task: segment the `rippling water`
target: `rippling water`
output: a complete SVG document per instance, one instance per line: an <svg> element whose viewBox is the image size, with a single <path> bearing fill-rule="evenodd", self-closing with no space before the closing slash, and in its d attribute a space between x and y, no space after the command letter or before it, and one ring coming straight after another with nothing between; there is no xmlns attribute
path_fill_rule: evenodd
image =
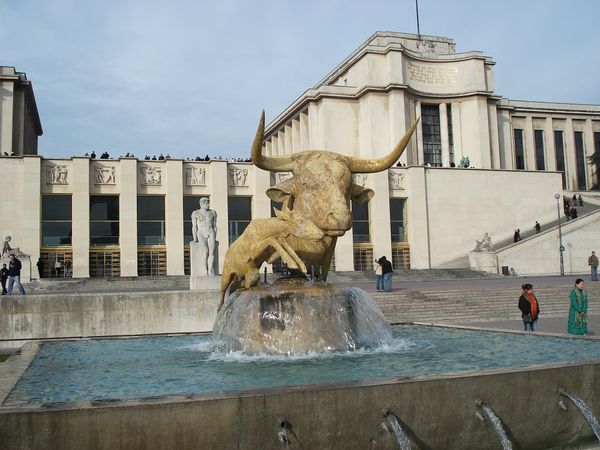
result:
<svg viewBox="0 0 600 450"><path fill-rule="evenodd" d="M374 350L361 350L349 353L304 354L288 356L249 355L211 351L211 337L207 335L49 342L45 344L4 404L34 404L93 399L129 398L153 396L231 391L275 387L363 380L371 380L483 369L599 359L600 341L568 339L539 336L411 326L393 327L394 338L391 344Z"/></svg>

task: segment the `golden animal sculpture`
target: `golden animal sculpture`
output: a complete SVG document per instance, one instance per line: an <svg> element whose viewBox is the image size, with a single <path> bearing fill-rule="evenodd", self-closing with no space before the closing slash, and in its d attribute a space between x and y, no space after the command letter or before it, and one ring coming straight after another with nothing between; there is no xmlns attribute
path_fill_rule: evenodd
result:
<svg viewBox="0 0 600 450"><path fill-rule="evenodd" d="M221 310L228 287L230 293L244 285L247 289L257 284L260 275L259 271L263 262L271 263L280 257L290 269L298 269L305 273L307 269L304 263L298 256L290 244L298 240L313 242L321 240L325 234L311 221L302 216L295 211L291 211L284 206L282 211L273 208L277 217L257 219L252 220L242 234L231 245L226 254L221 283L221 301L217 309Z"/></svg>
<svg viewBox="0 0 600 450"><path fill-rule="evenodd" d="M305 225L311 223L322 232L323 238L313 239L305 236L286 241L290 246L281 257L299 259L304 263L298 266L306 273L306 267L313 267L319 271L312 276L325 282L335 248L337 237L342 235L352 227L352 217L350 209L350 200L360 203L368 202L374 195L373 191L352 183L352 173L373 173L386 170L395 164L405 149L417 125L418 121L413 124L393 150L381 159L363 159L345 156L332 152L316 150L303 151L292 155L267 157L262 154L265 116L263 110L253 144L251 153L253 164L262 169L275 172L292 172L292 177L267 189L267 195L271 200L284 203L284 210L292 210L294 219L290 223L301 221ZM225 256L223 274L240 273L234 269L240 264L237 260L246 261L254 260L255 251L247 244L235 246L235 241ZM276 237L282 224L278 223L272 232L260 230L265 239L270 233L275 239L268 242L281 242L282 238ZM244 284L248 288L257 284L259 277L252 272ZM263 221L269 219L254 219L249 226L255 224L252 228L267 226ZM228 283L223 282L221 290L224 296Z"/></svg>

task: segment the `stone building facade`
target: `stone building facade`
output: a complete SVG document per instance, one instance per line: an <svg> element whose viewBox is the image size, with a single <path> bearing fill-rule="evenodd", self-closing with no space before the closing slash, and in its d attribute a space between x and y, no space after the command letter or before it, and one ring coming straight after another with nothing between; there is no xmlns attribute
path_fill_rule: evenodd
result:
<svg viewBox="0 0 600 450"><path fill-rule="evenodd" d="M17 72L14 67L0 66L0 155L37 155L38 143L38 138L43 132L31 83L23 72Z"/></svg>
<svg viewBox="0 0 600 450"><path fill-rule="evenodd" d="M456 53L452 39L397 33L376 33L315 86L304 93L270 123L266 130L265 155L283 155L310 149L321 149L364 158L379 158L391 150L412 123L420 117L418 128L397 166L378 174L354 174L354 182L376 191L368 205L353 205L353 229L338 240L334 261L335 270L372 270L372 259L386 254L397 268L468 267L468 254L486 231L495 242L510 237L515 228L527 229L539 221L543 224L556 219L555 192L589 189L598 179L585 157L600 149L600 106L511 101L494 92L493 60L479 52ZM229 244L253 218L270 216L274 206L265 194L266 189L291 175L287 173L270 174L249 164L220 161L199 162L176 159L141 161L136 159L96 160L85 157L54 159L26 156L0 159L1 183L5 198L0 205L4 230L24 251L45 261L47 275L53 275L54 261L72 259L74 277L101 276L182 275L189 272L190 214L202 196L208 196L217 217L218 260L220 268ZM460 167L469 158L469 168Z"/></svg>

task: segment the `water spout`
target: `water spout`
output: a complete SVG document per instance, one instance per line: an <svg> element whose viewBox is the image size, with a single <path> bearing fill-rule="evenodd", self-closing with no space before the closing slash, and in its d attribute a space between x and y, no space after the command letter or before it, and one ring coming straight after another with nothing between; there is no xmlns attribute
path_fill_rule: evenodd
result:
<svg viewBox="0 0 600 450"><path fill-rule="evenodd" d="M395 415L389 411L384 411L384 416L388 423L388 430L394 434L400 449L403 450L411 450L410 440L401 427Z"/></svg>
<svg viewBox="0 0 600 450"><path fill-rule="evenodd" d="M571 394L562 389L559 389L559 393L564 396L568 398L577 408L584 417L592 429L598 441L600 442L600 425L595 417L592 412L582 400L574 395Z"/></svg>
<svg viewBox="0 0 600 450"><path fill-rule="evenodd" d="M503 450L512 450L513 448L512 444L508 436L500 419L490 407L486 403L481 400L476 401L476 406L480 407L493 425L496 432L500 440Z"/></svg>

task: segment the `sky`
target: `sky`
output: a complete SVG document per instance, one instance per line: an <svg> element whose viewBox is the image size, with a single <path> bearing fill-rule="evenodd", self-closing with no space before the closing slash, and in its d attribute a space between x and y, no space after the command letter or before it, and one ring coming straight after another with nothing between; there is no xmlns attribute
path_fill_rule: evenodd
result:
<svg viewBox="0 0 600 450"><path fill-rule="evenodd" d="M81 155L94 149L98 154L107 150L112 157L131 152L137 156L167 154L180 158L200 156L247 157L262 109L266 109L267 123L326 75L376 31L416 32L415 0L293 0L27 0L0 0L0 65L13 66L31 79L44 132L39 141L39 154L48 158ZM420 33L453 38L458 52L479 50L497 62L494 68L496 94L515 100L600 104L600 25L600 0L419 0Z"/></svg>

